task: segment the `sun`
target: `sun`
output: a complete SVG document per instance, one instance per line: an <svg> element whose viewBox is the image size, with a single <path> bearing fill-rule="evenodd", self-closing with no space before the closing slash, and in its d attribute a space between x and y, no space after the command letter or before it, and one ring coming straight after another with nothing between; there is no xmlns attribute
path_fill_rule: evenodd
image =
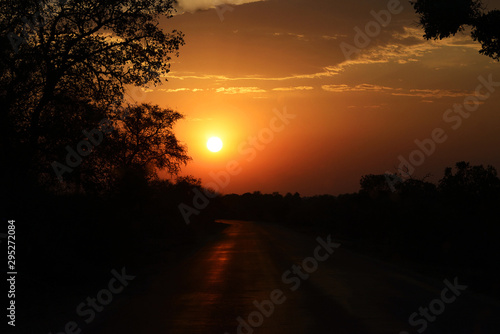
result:
<svg viewBox="0 0 500 334"><path fill-rule="evenodd" d="M212 137L208 139L207 144L206 144L209 151L213 152L217 152L221 150L223 146L223 144L222 140L218 137Z"/></svg>

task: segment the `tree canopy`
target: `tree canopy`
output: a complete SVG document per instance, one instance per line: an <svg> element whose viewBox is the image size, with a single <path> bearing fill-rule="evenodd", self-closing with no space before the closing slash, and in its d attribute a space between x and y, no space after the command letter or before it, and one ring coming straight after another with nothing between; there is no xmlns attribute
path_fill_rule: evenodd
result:
<svg viewBox="0 0 500 334"><path fill-rule="evenodd" d="M176 122L184 117L181 114L170 109L161 108L157 105L145 104L127 106L123 114L127 116L122 119L117 119L119 129L114 134L115 146L111 148L112 153L115 157L114 161L124 167L145 169L153 172L161 169L165 169L174 174L180 172L180 165L188 160L187 151L185 147L179 143L173 132L173 127Z"/></svg>
<svg viewBox="0 0 500 334"><path fill-rule="evenodd" d="M417 0L411 2L416 12L420 17L419 22L425 31L424 38L429 39L440 39L447 38L461 31L464 31L466 26L471 27L471 37L476 41L480 43L482 47L479 52L496 60L500 60L500 24L500 11L496 10L486 11L486 7L481 0Z"/></svg>
<svg viewBox="0 0 500 334"><path fill-rule="evenodd" d="M500 194L500 180L498 177L496 169L492 166L485 167L482 165L471 166L470 163L462 161L455 164L455 174L450 166L445 169L444 177L439 182L439 189L447 195L455 198L463 196L471 197L483 200L493 197L494 194Z"/></svg>
<svg viewBox="0 0 500 334"><path fill-rule="evenodd" d="M0 118L2 153L15 168L30 166L34 168L43 163L46 167L51 151L75 141L82 132L96 126L99 120L104 118L111 119L117 108L124 104L124 94L128 86L145 87L163 82L169 72L171 56L178 56L179 49L184 43L183 34L177 30L165 31L160 27L160 18L173 16L175 0L92 0L84 1L26 0L14 1L0 0L2 15L0 22L1 45L0 58L0 103L2 107ZM157 159L161 166L169 165ZM153 107L142 106L152 111ZM179 115L171 111L170 116Z"/></svg>

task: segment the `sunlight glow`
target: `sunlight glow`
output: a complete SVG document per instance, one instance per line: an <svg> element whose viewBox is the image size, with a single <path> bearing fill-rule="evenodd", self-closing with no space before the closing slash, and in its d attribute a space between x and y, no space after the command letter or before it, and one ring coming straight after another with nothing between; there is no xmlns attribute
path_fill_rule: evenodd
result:
<svg viewBox="0 0 500 334"><path fill-rule="evenodd" d="M211 137L207 142L207 147L209 151L213 152L217 152L221 150L223 146L223 143L221 139L217 137Z"/></svg>

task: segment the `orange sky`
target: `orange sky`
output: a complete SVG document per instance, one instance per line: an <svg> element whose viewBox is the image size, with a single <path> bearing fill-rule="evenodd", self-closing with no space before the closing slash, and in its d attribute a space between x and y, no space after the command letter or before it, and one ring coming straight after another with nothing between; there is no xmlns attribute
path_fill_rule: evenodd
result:
<svg viewBox="0 0 500 334"><path fill-rule="evenodd" d="M395 171L401 155L407 159L417 147L415 141L431 138L433 130L439 127L447 138L415 168L414 176L419 178L431 172L433 182L443 175L444 168L462 160L477 164L490 164L500 168L498 149L500 142L500 87L482 90L479 106L467 98L466 107L472 110L467 118L446 112L456 104L463 105L466 98L474 95L480 76L500 83L500 64L478 53L479 46L465 34L441 41L425 41L417 24L417 18L407 1L372 1L293 0L243 1L187 1L186 11L165 22L165 28L184 31L186 44L181 50L179 58L174 58L166 84L146 89L141 99L176 109L187 117L176 125L177 137L187 145L192 160L182 172L200 178L208 186L218 174L222 181L217 190L223 193L266 192L298 192L302 195L335 194L358 191L360 176ZM210 136L220 136L225 147L218 153L210 153L204 144ZM368 23L372 36L363 44L355 43L356 27L364 31ZM384 27L377 23L370 11L390 13L390 22ZM342 43L361 47L348 60L341 48ZM199 10L215 3L234 3L217 9ZM489 1L489 9L500 8L500 1ZM381 15L381 23L389 17Z"/></svg>

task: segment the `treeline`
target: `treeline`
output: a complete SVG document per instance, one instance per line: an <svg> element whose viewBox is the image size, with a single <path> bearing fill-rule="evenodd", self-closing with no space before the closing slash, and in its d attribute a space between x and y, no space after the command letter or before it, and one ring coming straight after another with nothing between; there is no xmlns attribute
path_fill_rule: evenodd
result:
<svg viewBox="0 0 500 334"><path fill-rule="evenodd" d="M494 167L473 166L465 162L459 162L453 168L447 168L438 184L410 178L404 180L401 175L367 175L360 178L360 192L335 196L326 195L309 197L302 197L298 194L263 194L257 192L240 195L226 195L219 199L221 218L244 219L274 222L297 228L328 232L358 248L390 260L409 261L440 274L461 275L477 288L500 296L500 289L494 274L500 269L500 249L498 228L500 208L500 180ZM402 180L391 189L391 180L398 176Z"/></svg>
<svg viewBox="0 0 500 334"><path fill-rule="evenodd" d="M19 285L23 287L17 297L19 304L24 305L20 318L33 321L23 321L20 325L25 332L35 330L54 331L74 316L75 305L106 286L111 270L125 267L128 273L137 277L127 290L127 294L139 292L154 272L182 259L200 245L208 234L217 231L210 207L192 220L190 225L186 224L178 208L179 203L192 201L193 189L199 186L199 181L192 178L179 178L174 182L163 180L149 180L140 175L129 173L113 189L101 194L79 192L55 193L42 188L34 188L28 193L11 192L4 218L16 219L17 265Z"/></svg>

